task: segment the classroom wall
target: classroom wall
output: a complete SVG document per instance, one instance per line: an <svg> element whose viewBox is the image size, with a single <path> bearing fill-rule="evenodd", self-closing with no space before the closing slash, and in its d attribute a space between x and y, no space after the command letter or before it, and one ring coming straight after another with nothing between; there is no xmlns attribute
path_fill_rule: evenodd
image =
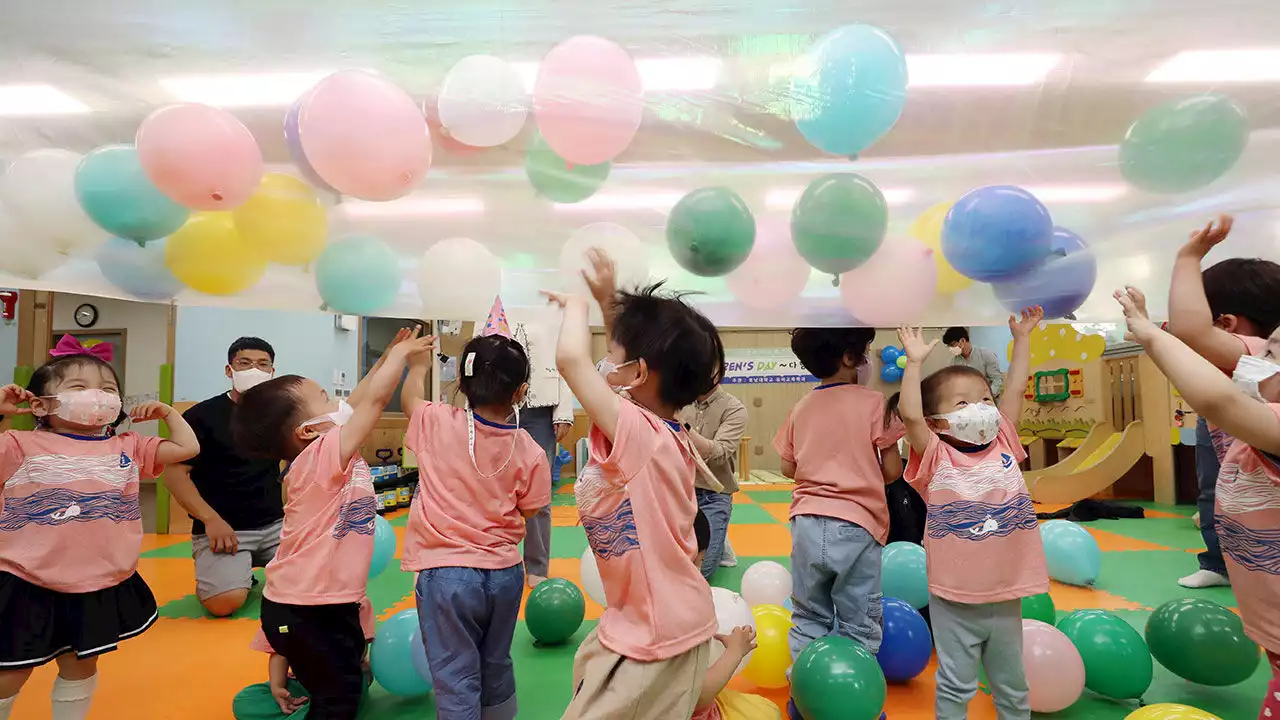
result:
<svg viewBox="0 0 1280 720"><path fill-rule="evenodd" d="M168 305L136 302L106 298L56 293L52 323L55 343L62 333L72 332L102 333L125 330L125 376L123 380L125 397L133 401L157 400L159 391L159 368L167 359L168 337ZM74 311L87 302L98 309L98 320L92 328L81 328L74 322Z"/></svg>
<svg viewBox="0 0 1280 720"><path fill-rule="evenodd" d="M1001 369L1007 371L1009 363L1008 358L1008 345L1012 340L1012 335L1007 326L977 327L970 328L970 340L972 345L992 350L999 360Z"/></svg>

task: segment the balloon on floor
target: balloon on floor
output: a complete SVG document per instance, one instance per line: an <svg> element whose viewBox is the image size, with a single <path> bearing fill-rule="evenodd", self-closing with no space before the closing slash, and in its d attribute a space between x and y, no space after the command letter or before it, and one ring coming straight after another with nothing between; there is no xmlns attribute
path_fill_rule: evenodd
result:
<svg viewBox="0 0 1280 720"><path fill-rule="evenodd" d="M1240 683L1252 675L1260 661L1260 649L1245 633L1240 617L1223 606L1205 599L1185 598L1166 602L1149 615L1145 629L1145 638L1154 658L1167 669L1186 680L1208 686L1227 686Z"/></svg>
<svg viewBox="0 0 1280 720"><path fill-rule="evenodd" d="M1051 625L1036 620L1024 619L1022 623L1023 641L1023 662L1030 691L1030 704L1032 712L1051 713L1065 709L1077 701L1085 688L1085 668L1079 652L1065 634Z"/></svg>
<svg viewBox="0 0 1280 720"><path fill-rule="evenodd" d="M591 548L587 547L583 551L580 561L580 575L582 588L585 594L600 606L604 607L608 605L595 556Z"/></svg>
<svg viewBox="0 0 1280 720"><path fill-rule="evenodd" d="M887 694L885 678L874 656L862 645L845 637L834 635L813 640L805 647L796 659L791 675L792 696L799 710L807 720L876 720L880 716Z"/></svg>
<svg viewBox="0 0 1280 720"><path fill-rule="evenodd" d="M556 645L564 643L580 628L585 616L585 602L582 592L570 581L560 578L548 578L537 585L530 593L526 601L525 610L526 625L533 638L541 645Z"/></svg>
<svg viewBox="0 0 1280 720"><path fill-rule="evenodd" d="M883 596L901 599L917 609L927 606L929 601L926 554L922 546L902 541L891 543L885 547L882 558L881 588ZM902 371L895 366L885 366L898 370L899 378Z"/></svg>
<svg viewBox="0 0 1280 720"><path fill-rule="evenodd" d="M752 563L744 573L741 582L742 596L751 607L759 605L781 605L792 593L792 576L788 569L775 561L763 560Z"/></svg>
<svg viewBox="0 0 1280 720"><path fill-rule="evenodd" d="M755 620L751 606L743 596L724 588L712 587L711 591L717 622L717 634L727 634L737 627L746 626L755 629ZM712 641L709 661L713 663L723 655L726 647L718 641ZM741 674L748 664L755 651L746 656L735 671L734 675Z"/></svg>
<svg viewBox="0 0 1280 720"><path fill-rule="evenodd" d="M1052 625L1056 623L1056 609L1050 593L1042 593L1036 595L1025 597L1021 600L1023 618L1033 619Z"/></svg>
<svg viewBox="0 0 1280 720"><path fill-rule="evenodd" d="M1151 685L1153 678L1153 660L1146 643L1136 629L1115 614L1104 610L1078 610L1067 615L1056 626L1069 639L1079 652L1085 667L1085 687L1099 694L1116 699L1140 698Z"/></svg>
<svg viewBox="0 0 1280 720"><path fill-rule="evenodd" d="M418 670L414 657L420 653L425 660L425 654L417 610L410 609L400 612L384 621L378 626L374 640L370 648L370 662L375 681L391 694L409 697L425 695L432 690L431 680L422 676Z"/></svg>
<svg viewBox="0 0 1280 720"><path fill-rule="evenodd" d="M758 605L751 610L757 634L757 647L751 654L748 662L742 673L747 680L760 687L767 688L781 688L788 684L787 671L792 665L788 636L792 625L791 611L776 605Z"/></svg>
<svg viewBox="0 0 1280 720"><path fill-rule="evenodd" d="M1140 708L1126 716L1124 720L1223 720L1222 718L1194 707L1172 703L1161 703Z"/></svg>
<svg viewBox="0 0 1280 720"><path fill-rule="evenodd" d="M928 665L933 648L929 627L919 612L909 604L897 598L885 597L882 601L883 621L883 637L876 658L888 683L904 683L920 675Z"/></svg>
<svg viewBox="0 0 1280 720"><path fill-rule="evenodd" d="M1073 522L1065 520L1050 520L1039 526L1050 577L1061 582L1073 585L1088 586L1095 583L1101 571L1101 551L1095 539L1086 529Z"/></svg>

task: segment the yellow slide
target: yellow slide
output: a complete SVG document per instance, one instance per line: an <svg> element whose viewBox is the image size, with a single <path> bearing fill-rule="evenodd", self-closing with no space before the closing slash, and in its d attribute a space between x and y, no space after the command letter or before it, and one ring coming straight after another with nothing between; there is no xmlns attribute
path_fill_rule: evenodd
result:
<svg viewBox="0 0 1280 720"><path fill-rule="evenodd" d="M1142 420L1131 422L1121 434L1106 424L1096 425L1080 448L1062 462L1041 470L1026 473L1025 477L1034 501L1053 504L1068 504L1094 495L1115 483L1145 454Z"/></svg>

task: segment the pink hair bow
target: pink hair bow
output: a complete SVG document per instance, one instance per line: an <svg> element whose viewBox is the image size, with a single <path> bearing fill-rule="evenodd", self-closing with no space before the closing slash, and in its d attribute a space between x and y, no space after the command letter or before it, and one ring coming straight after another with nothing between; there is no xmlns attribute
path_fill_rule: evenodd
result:
<svg viewBox="0 0 1280 720"><path fill-rule="evenodd" d="M113 344L108 342L100 342L90 347L85 347L77 338L65 333L49 353L50 357L59 357L75 355L89 355L108 363L113 360Z"/></svg>

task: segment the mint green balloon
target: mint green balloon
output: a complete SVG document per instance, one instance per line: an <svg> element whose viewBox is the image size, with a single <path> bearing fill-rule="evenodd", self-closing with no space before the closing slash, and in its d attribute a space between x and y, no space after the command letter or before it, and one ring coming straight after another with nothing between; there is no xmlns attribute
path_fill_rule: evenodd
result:
<svg viewBox="0 0 1280 720"><path fill-rule="evenodd" d="M538 194L557 203L575 203L589 198L603 185L611 172L611 162L605 162L594 165L571 165L547 145L540 135L535 135L527 151L525 158L525 169L527 177Z"/></svg>
<svg viewBox="0 0 1280 720"><path fill-rule="evenodd" d="M1231 99L1220 95L1206 94L1165 103L1150 110L1130 126L1119 148L1119 164L1122 175L1134 186L1153 193L1179 193L1194 190L1212 183L1232 168L1242 154L1248 140L1249 126L1244 110Z"/></svg>
<svg viewBox="0 0 1280 720"><path fill-rule="evenodd" d="M379 312L393 303L401 283L401 272L397 255L379 239L367 236L353 236L329 243L316 261L314 270L317 288L327 307L334 312L352 315L370 315Z"/></svg>
<svg viewBox="0 0 1280 720"><path fill-rule="evenodd" d="M133 145L110 145L95 149L84 157L77 170L74 181L77 198L83 210L97 225L113 235L140 243L167 237L184 225L190 213L188 209L174 202L158 190L147 177L140 163L136 149Z"/></svg>
<svg viewBox="0 0 1280 720"><path fill-rule="evenodd" d="M756 231L755 219L745 201L735 191L722 187L703 187L686 194L672 209L668 218L666 230L669 250L678 264L693 274L703 277L716 277L725 275L737 268L746 260L754 244Z"/></svg>
<svg viewBox="0 0 1280 720"><path fill-rule="evenodd" d="M810 183L794 206L791 221L792 238L799 254L813 267L821 272L836 275L855 269L867 261L879 248L884 239L888 224L887 204L880 190L869 180L854 173L834 173L819 177Z"/></svg>

